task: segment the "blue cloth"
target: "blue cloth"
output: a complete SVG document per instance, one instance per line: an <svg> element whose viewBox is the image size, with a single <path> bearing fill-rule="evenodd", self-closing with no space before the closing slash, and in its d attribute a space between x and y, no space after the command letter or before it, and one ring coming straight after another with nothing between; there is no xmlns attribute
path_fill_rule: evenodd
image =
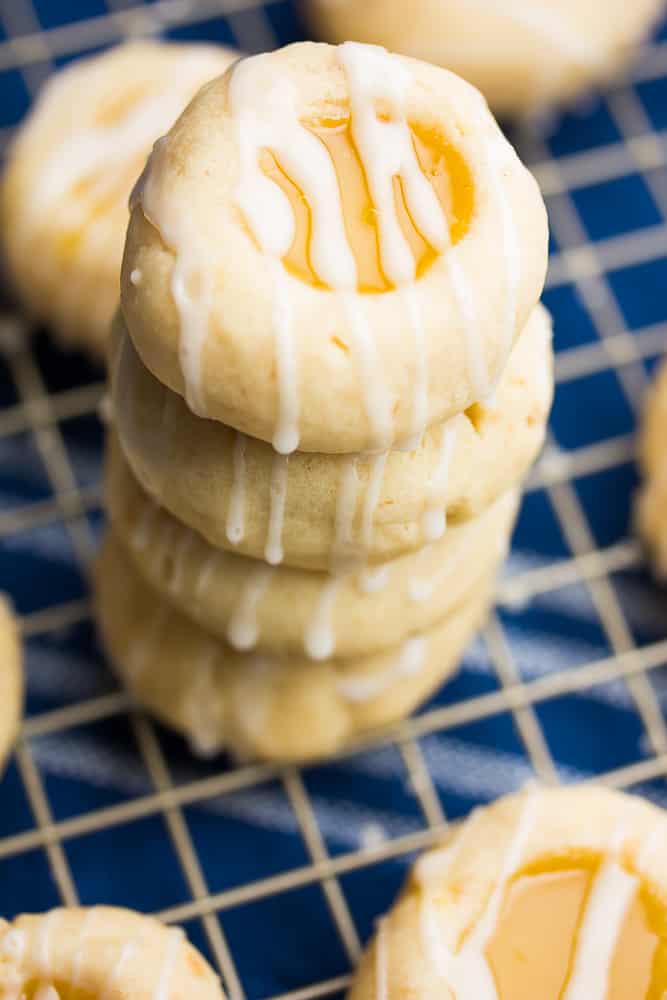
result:
<svg viewBox="0 0 667 1000"><path fill-rule="evenodd" d="M85 904L107 901L182 919L194 941L212 957L210 930L199 918L197 864L207 893L220 894L218 919L246 997L253 1000L332 980L331 997L352 963L338 924L346 913L361 942L396 893L414 849L426 839L429 820L457 819L477 805L553 771L565 783L607 775L666 805L667 793L653 742L637 705L655 699L664 716L667 682L660 668L630 680L622 674L633 662L613 658L631 642L642 652L667 637L667 596L652 582L630 537L630 505L636 482L633 437L642 388L667 338L666 108L667 33L662 29L634 84L590 97L585 107L563 117L545 140L529 134L514 137L543 183L552 220L552 270L544 300L554 314L559 379L546 458L531 480L517 528L495 621L467 652L461 673L419 711L414 727L401 729L403 737L295 774L272 768L195 761L178 738L162 729L141 729L105 666L89 619L88 588L82 568L87 544L98 538L102 432L91 398L76 393L103 378L82 357L61 354L40 331L25 355L0 323L0 582L25 618L28 685L26 751L13 759L0 783L0 913L40 910L76 896ZM148 4L110 17L105 0L34 0L34 13L59 65L117 39L133 18L162 16L164 34L173 39L211 39L245 45L282 44L302 36L293 4L278 1L228 17L211 16L212 4ZM29 108L28 87L51 69L34 47L9 48L9 22L31 33L27 1L12 2L13 17L0 18L0 138ZM84 504L67 519L54 500L61 443ZM57 833L49 854L26 783L32 759ZM55 427L37 432L49 412L18 408L27 382L54 396ZM162 759L177 793L177 812L165 813L158 786ZM512 714L504 686L522 683L529 715ZM321 837L317 872L304 826L311 811ZM181 855L173 832L183 821L191 859ZM357 853L367 847L387 857L371 865ZM332 866L339 879L325 890L319 877ZM598 548L603 564L572 558ZM594 664L593 673L580 685L581 669Z"/></svg>

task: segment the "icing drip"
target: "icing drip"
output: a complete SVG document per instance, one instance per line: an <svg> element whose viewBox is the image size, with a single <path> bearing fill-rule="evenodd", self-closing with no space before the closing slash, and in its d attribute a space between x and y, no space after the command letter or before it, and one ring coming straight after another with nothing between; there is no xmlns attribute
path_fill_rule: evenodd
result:
<svg viewBox="0 0 667 1000"><path fill-rule="evenodd" d="M55 925L60 919L62 910L55 909L46 914L41 923L35 945L37 967L45 977L49 974L51 963L50 953L51 945L51 936Z"/></svg>
<svg viewBox="0 0 667 1000"><path fill-rule="evenodd" d="M415 440L415 447L427 424L428 408L428 378L424 323L419 299L412 287L408 286L402 289L403 296L407 310L414 343L414 361L415 365L414 384L413 419L413 428L412 433Z"/></svg>
<svg viewBox="0 0 667 1000"><path fill-rule="evenodd" d="M170 994L170 986L178 953L183 946L184 934L180 928L172 928L168 933L164 956L157 984L153 994L152 1000L169 1000Z"/></svg>
<svg viewBox="0 0 667 1000"><path fill-rule="evenodd" d="M493 976L485 955L485 949L494 932L500 912L507 883L518 868L528 838L533 828L535 818L536 800L534 795L528 794L520 819L504 859L498 879L484 911L466 937L462 946L457 953L452 952L443 940L436 901L432 894L426 893L421 919L425 948L440 976L453 991L457 1000L498 1000ZM450 862L451 856L446 854L444 858L445 866ZM462 832L456 844L461 844Z"/></svg>
<svg viewBox="0 0 667 1000"><path fill-rule="evenodd" d="M336 644L336 638L332 621L333 610L336 598L344 577L340 576L332 576L322 587L314 615L307 627L304 636L304 648L307 655L314 660L324 660L334 655Z"/></svg>
<svg viewBox="0 0 667 1000"><path fill-rule="evenodd" d="M193 754L205 759L210 758L219 753L222 745L222 721L219 708L219 702L215 684L215 665L218 654L218 647L214 644L198 664L190 693L184 711L188 740Z"/></svg>
<svg viewBox="0 0 667 1000"><path fill-rule="evenodd" d="M359 703L369 701L381 695L394 684L405 678L415 674L422 668L427 650L427 640L421 636L415 636L405 642L395 663L382 672L365 675L344 677L339 680L337 685L339 693L350 702Z"/></svg>
<svg viewBox="0 0 667 1000"><path fill-rule="evenodd" d="M19 966L22 962L26 951L27 941L25 933L17 928L10 928L5 932L0 945L0 954L4 955Z"/></svg>
<svg viewBox="0 0 667 1000"><path fill-rule="evenodd" d="M343 460L341 476L336 499L335 534L331 557L331 565L333 570L341 569L355 562L356 548L354 542L354 524L359 486L356 456L350 455Z"/></svg>
<svg viewBox="0 0 667 1000"><path fill-rule="evenodd" d="M390 574L390 566L387 564L374 568L364 570L359 576L358 581L361 591L367 594L379 593L386 587Z"/></svg>
<svg viewBox="0 0 667 1000"><path fill-rule="evenodd" d="M111 971L106 984L100 994L98 1000L111 1000L117 995L115 988L128 963L137 951L137 944L133 941L128 941L122 946L117 960Z"/></svg>
<svg viewBox="0 0 667 1000"><path fill-rule="evenodd" d="M373 537L374 516L378 505L388 453L383 451L371 459L369 480L364 499L362 514L361 539L364 552L368 551L371 546Z"/></svg>
<svg viewBox="0 0 667 1000"><path fill-rule="evenodd" d="M34 994L33 1000L60 1000L60 995L53 985L49 984L40 985Z"/></svg>
<svg viewBox="0 0 667 1000"><path fill-rule="evenodd" d="M237 607L229 621L226 635L229 642L235 649L245 651L253 648L257 643L259 632L257 617L257 610L259 603L268 589L274 569L260 564L250 577L242 591Z"/></svg>
<svg viewBox="0 0 667 1000"><path fill-rule="evenodd" d="M443 536L446 529L446 510L447 492L450 463L455 443L458 426L458 417L444 423L442 429L440 443L440 452L437 466L430 485L430 496L422 516L422 532L427 542L434 542Z"/></svg>
<svg viewBox="0 0 667 1000"><path fill-rule="evenodd" d="M193 224L189 215L169 212L170 201L164 192L161 180L166 168L160 162L168 157L168 137L156 141L148 162L131 196L130 206L140 205L144 215L156 228L175 255L171 277L171 292L178 312L180 328L179 349L179 361L184 383L185 400L192 412L201 417L206 417L207 413L202 391L202 352L208 332L213 282L207 259L198 248L198 242L191 228Z"/></svg>
<svg viewBox="0 0 667 1000"><path fill-rule="evenodd" d="M363 305L354 292L341 292L340 300L358 351L362 374L362 380L366 411L375 435L375 443L378 448L387 449L392 442L393 436L391 412L391 403L386 388L380 376L381 365L372 331L364 311Z"/></svg>
<svg viewBox="0 0 667 1000"><path fill-rule="evenodd" d="M380 918L378 925L376 943L376 981L375 1000L388 1000L389 995L388 988L388 969L387 946L386 938L387 936L385 920Z"/></svg>
<svg viewBox="0 0 667 1000"><path fill-rule="evenodd" d="M628 874L613 857L605 861L596 877L590 892L579 933L573 968L569 983L563 995L563 1000L605 1000L612 959L625 917L638 890L639 882L637 878Z"/></svg>
<svg viewBox="0 0 667 1000"><path fill-rule="evenodd" d="M276 156L280 166L298 186L311 206L311 237L310 252L314 269L323 281L332 287L353 289L356 285L356 265L346 238L339 187L333 163L320 140L300 124L296 104L295 86L274 72L269 56L258 56L238 62L231 77L229 89L230 103L237 125L241 178L237 188L236 199L262 252L276 261L274 326L280 390L279 418L273 442L275 449L287 454L297 448L299 440L296 359L291 328L289 301L289 276L278 272L280 259L288 252L295 234L295 220L286 194L264 174L260 166L260 153L267 148Z"/></svg>
<svg viewBox="0 0 667 1000"><path fill-rule="evenodd" d="M87 940L91 932L98 915L98 911L96 907L92 907L88 912L81 926L78 943L72 959L71 978L71 986L75 991L79 984Z"/></svg>
<svg viewBox="0 0 667 1000"><path fill-rule="evenodd" d="M662 820L656 827L643 845L637 857L637 867L641 870L645 869L651 862L656 854L667 845L667 821Z"/></svg>
<svg viewBox="0 0 667 1000"><path fill-rule="evenodd" d="M246 462L245 456L246 444L246 436L237 430L235 436L233 455L233 477L226 522L226 537L231 544L238 545L243 539L245 532L245 496Z"/></svg>
<svg viewBox="0 0 667 1000"><path fill-rule="evenodd" d="M276 453L273 458L272 472L270 490L270 509L268 530L265 551L265 559L271 565L277 565L282 562L284 554L282 544L282 536L288 484L288 456Z"/></svg>

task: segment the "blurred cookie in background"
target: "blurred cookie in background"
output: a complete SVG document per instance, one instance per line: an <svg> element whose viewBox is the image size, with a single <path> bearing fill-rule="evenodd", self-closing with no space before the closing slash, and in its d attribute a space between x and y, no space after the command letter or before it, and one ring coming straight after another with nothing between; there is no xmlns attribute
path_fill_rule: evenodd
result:
<svg viewBox="0 0 667 1000"><path fill-rule="evenodd" d="M634 513L636 529L643 542L654 573L662 581L667 580L667 457L665 453L665 442L667 435L667 363L663 364L647 397L639 448L639 460L644 479L644 484L638 495Z"/></svg>
<svg viewBox="0 0 667 1000"><path fill-rule="evenodd" d="M201 86L222 73L238 54L221 46L197 44L181 45L144 41L125 44L67 67L48 82L10 147L2 188L2 238L6 270L15 294L28 313L47 325L64 345L82 347L99 360L104 357L108 329L119 295L119 274L127 222L129 196L155 140L165 133Z"/></svg>
<svg viewBox="0 0 667 1000"><path fill-rule="evenodd" d="M553 105L569 101L592 86L609 79L629 62L638 43L647 35L665 5L661 0L639 0L631 5L620 0L413 0L363 0L307 0L301 5L310 28L327 41L355 40L379 44L399 52L442 65L480 88L496 113L509 116L523 116L544 111Z"/></svg>
<svg viewBox="0 0 667 1000"><path fill-rule="evenodd" d="M23 679L22 660L17 626L12 612L6 599L0 595L0 775L3 769L6 758L15 739L20 718L23 698Z"/></svg>

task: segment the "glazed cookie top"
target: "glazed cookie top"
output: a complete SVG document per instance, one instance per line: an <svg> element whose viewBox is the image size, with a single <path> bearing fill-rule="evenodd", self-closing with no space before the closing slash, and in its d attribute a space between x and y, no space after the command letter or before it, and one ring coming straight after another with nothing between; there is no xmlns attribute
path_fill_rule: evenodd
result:
<svg viewBox="0 0 667 1000"><path fill-rule="evenodd" d="M0 919L0 994L3 998L28 997L38 1000L58 1000L65 997L108 998L115 1000L159 1000L186 997L190 1000L225 1000L217 977L202 957L188 941L180 927L169 928L154 919L129 910L105 906L89 908L58 908L45 914L21 915L10 924Z"/></svg>
<svg viewBox="0 0 667 1000"><path fill-rule="evenodd" d="M420 858L399 903L382 922L350 995L350 1000L365 1000L370 997L457 1000L619 1000L662 998L667 987L667 815L647 802L601 788L582 787L531 791L505 799L473 814L442 848Z"/></svg>
<svg viewBox="0 0 667 1000"><path fill-rule="evenodd" d="M128 217L128 197L155 140L167 131L199 87L224 71L238 54L221 46L131 42L71 65L50 78L10 147L7 168L2 185L5 252L15 284L28 304L48 321L60 322L63 338L76 339L69 326L81 328L77 339L103 343L118 296L118 278ZM93 293L83 301L80 283L84 290L93 282ZM34 256L38 251L40 259L36 290ZM37 291L42 291L42 305L36 304ZM86 315L77 317L77 304Z"/></svg>
<svg viewBox="0 0 667 1000"><path fill-rule="evenodd" d="M380 449L416 439L425 427L460 412L490 393L543 286L548 226L537 186L501 133L479 93L449 72L368 46L301 44L238 62L225 76L204 88L153 153L135 192L123 266L121 302L129 332L146 366L164 383L185 397L192 410L268 442L284 454L297 449L332 453Z"/></svg>

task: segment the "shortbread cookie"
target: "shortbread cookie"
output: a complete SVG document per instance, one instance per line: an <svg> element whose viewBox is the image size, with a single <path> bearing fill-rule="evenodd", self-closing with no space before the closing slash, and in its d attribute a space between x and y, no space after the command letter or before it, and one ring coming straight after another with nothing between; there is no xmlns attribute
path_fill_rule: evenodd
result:
<svg viewBox="0 0 667 1000"><path fill-rule="evenodd" d="M496 384L513 345L541 294L547 259L547 218L537 185L502 134L477 91L449 72L368 46L302 43L240 61L221 79L203 89L164 140L157 144L135 192L123 266L121 302L129 332L144 363L162 383L185 397L193 411L270 443L283 455L295 451L338 453L383 449L417 439L423 430L485 398Z"/></svg>
<svg viewBox="0 0 667 1000"><path fill-rule="evenodd" d="M222 73L238 54L221 47L205 45L175 45L153 42L132 42L73 64L50 79L11 147L2 192L2 236L11 279L26 309L51 327L64 343L80 345L102 358L110 322L118 300L120 265L129 215L127 205L132 187L141 171L154 141L167 130L202 84Z"/></svg>
<svg viewBox="0 0 667 1000"><path fill-rule="evenodd" d="M480 88L495 110L503 114L522 115L574 97L577 93L611 77L630 59L638 42L646 35L664 6L661 0L639 0L631 5L621 0L473 0L416 0L408 5L402 0L304 0L303 7L316 33L331 42L352 38L375 43L447 67Z"/></svg>
<svg viewBox="0 0 667 1000"><path fill-rule="evenodd" d="M189 943L180 927L168 928L157 920L129 910L105 906L90 908L59 908L44 914L19 916L11 924L0 919L0 996L7 999L54 1000L69 998L106 998L116 1000L162 1000L181 998L189 1000L225 1000L217 977L198 951Z"/></svg>
<svg viewBox="0 0 667 1000"><path fill-rule="evenodd" d="M660 579L667 579L667 455L665 451L665 443L667 439L667 364L663 364L649 393L646 404L640 442L640 460L645 482L638 496L635 511L635 518L637 529L643 540L654 571Z"/></svg>
<svg viewBox="0 0 667 1000"><path fill-rule="evenodd" d="M254 653L238 653L190 621L144 582L112 534L105 543L97 567L97 616L105 644L116 668L138 700L165 723L183 732L197 751L210 754L227 747L242 755L267 759L300 760L329 755L373 728L401 719L454 671L464 648L486 612L493 581L482 581L473 595L430 631L410 637L398 648L368 657L314 662L297 656L285 659Z"/></svg>
<svg viewBox="0 0 667 1000"><path fill-rule="evenodd" d="M23 698L23 677L22 658L16 623L6 600L0 596L0 772L15 738L20 718Z"/></svg>
<svg viewBox="0 0 667 1000"><path fill-rule="evenodd" d="M415 866L399 901L382 921L354 980L349 1000L528 1000L659 1000L667 991L667 814L645 801L602 788L583 787L531 791L504 799L472 816L449 836L441 848L424 855Z"/></svg>
<svg viewBox="0 0 667 1000"><path fill-rule="evenodd" d="M467 596L481 579L487 579L505 557L518 503L518 491L512 491L478 518L452 526L442 539L419 551L369 570L357 567L334 575L276 566L214 548L149 499L137 484L113 439L108 449L105 497L115 535L121 540L136 569L157 592L207 630L239 650L258 650L320 659L365 655L396 646L411 634L434 625Z"/></svg>
<svg viewBox="0 0 667 1000"><path fill-rule="evenodd" d="M190 413L181 397L163 387L141 363L120 321L116 324L111 369L114 422L126 456L142 486L162 506L208 539L212 545L256 558L305 568L326 569L340 557L355 556L374 561L395 558L441 536L447 521L474 517L522 478L541 447L553 390L551 328L547 311L538 306L517 343L493 400L428 431L416 450L369 457L294 453L288 460L275 454L271 446Z"/></svg>

